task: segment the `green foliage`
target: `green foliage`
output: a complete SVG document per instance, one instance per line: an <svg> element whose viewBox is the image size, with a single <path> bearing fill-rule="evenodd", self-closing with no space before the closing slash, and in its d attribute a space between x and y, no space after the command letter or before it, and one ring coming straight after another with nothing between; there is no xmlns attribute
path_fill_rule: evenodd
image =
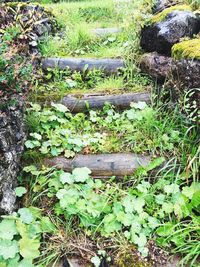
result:
<svg viewBox="0 0 200 267"><path fill-rule="evenodd" d="M91 152L95 153L100 152L117 152L121 150L136 152L146 152L166 154L177 147L181 139L184 134L175 123L177 119L175 113L173 118L167 115L159 118L158 113L153 108L149 107L143 102L136 103L132 103L131 108L121 113L118 112L108 105L104 107L103 111L89 111L89 114L80 113L73 115L68 111L66 107L61 104L52 104L51 108L42 108L38 105L34 104L27 110L29 115L27 121L30 122L29 116L37 118L37 122L34 130L34 125L30 125L32 131L29 135L29 139L25 143L27 149L32 150L40 151L41 154L46 155L57 156L62 154L66 157L72 157L77 153L83 151L85 147Z"/></svg>
<svg viewBox="0 0 200 267"><path fill-rule="evenodd" d="M198 10L200 8L200 4L199 0L186 0L186 3L190 4L193 9L194 10Z"/></svg>
<svg viewBox="0 0 200 267"><path fill-rule="evenodd" d="M46 232L51 233L55 232L55 229L53 225L50 221L48 217L42 217L40 210L36 208L31 207L29 208L24 208L20 209L16 212L9 216L3 216L0 220L0 266L6 266L10 267L14 266L25 267L34 267L33 261L40 256L39 248L41 244L40 245L41 234ZM48 223L48 228L44 223L44 222Z"/></svg>
<svg viewBox="0 0 200 267"><path fill-rule="evenodd" d="M15 188L15 193L17 197L22 197L27 191L25 187L20 187L22 186Z"/></svg>
<svg viewBox="0 0 200 267"><path fill-rule="evenodd" d="M55 195L57 199L54 205L54 211L57 216L64 216L66 221L77 221L76 227L82 227L94 240L98 234L104 237L111 238L120 234L138 247L143 256L147 256L148 252L147 240L157 236L157 242L161 245L165 246L173 243L178 248L184 245L188 237L188 233L184 225L188 218L195 220L199 220L197 215L200 205L200 183L193 183L189 186L180 183L180 179L173 184L169 179L161 178L153 185L144 180L140 182L136 183L134 187L127 187L122 184L113 182L113 180L105 182L98 180L91 179L89 175L91 171L86 168L80 168L74 169L72 173L50 169L34 170L34 172L32 166L25 168L25 171L31 173L36 179L33 189L38 195L44 190L50 199L54 199ZM190 232L192 235L192 240L196 240L200 237L197 228L193 228ZM182 236L178 235L178 230L186 231L186 235ZM36 203L40 204L40 200L35 198ZM196 250L195 259L199 255ZM176 229L175 234L172 231Z"/></svg>
<svg viewBox="0 0 200 267"><path fill-rule="evenodd" d="M110 6L106 7L102 7L96 6L97 7L92 6L92 7L83 8L79 8L79 12L81 18L82 16L87 22L92 21L104 20L112 17L114 12L114 7L113 10Z"/></svg>
<svg viewBox="0 0 200 267"><path fill-rule="evenodd" d="M1 37L0 42L0 93L1 97L6 99L10 97L13 93L20 93L26 91L25 87L30 81L30 73L32 69L30 64L27 63L27 59L22 56L20 56L19 52L20 48L16 46L17 39L21 32L19 26L13 26L13 27L6 29Z"/></svg>

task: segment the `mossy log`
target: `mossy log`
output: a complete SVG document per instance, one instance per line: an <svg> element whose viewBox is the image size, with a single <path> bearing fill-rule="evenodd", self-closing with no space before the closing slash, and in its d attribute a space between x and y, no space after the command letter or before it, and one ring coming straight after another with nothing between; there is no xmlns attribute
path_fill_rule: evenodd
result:
<svg viewBox="0 0 200 267"><path fill-rule="evenodd" d="M62 70L67 69L71 70L72 71L78 71L82 72L86 70L90 70L99 69L103 71L108 74L112 74L117 73L118 70L125 67L124 61L121 59L110 59L108 58L104 59L84 58L46 58L42 60L42 68L46 70L46 69L51 68L57 68Z"/></svg>
<svg viewBox="0 0 200 267"><path fill-rule="evenodd" d="M113 95L92 95L94 94L89 95L85 95L81 98L77 98L76 96L65 96L62 101L62 104L66 106L71 112L76 113L81 112L85 112L89 109L87 108L94 109L102 109L105 103L108 103L115 106L116 107L121 110L123 110L129 107L131 102L138 102L140 101L148 103L150 102L150 94L146 92L141 92L139 93L132 93Z"/></svg>
<svg viewBox="0 0 200 267"><path fill-rule="evenodd" d="M50 159L45 159L45 165L50 166L50 167L55 166L60 169L70 172L75 168L81 167L85 167L89 168L92 172L92 176L95 178L109 178L115 176L119 178L128 175L132 175L136 169L137 169L141 166L145 167L149 164L151 160L151 156L146 156L138 155L131 153L115 153L111 154L107 154L87 155L76 155L74 159L69 159L62 157L57 157Z"/></svg>

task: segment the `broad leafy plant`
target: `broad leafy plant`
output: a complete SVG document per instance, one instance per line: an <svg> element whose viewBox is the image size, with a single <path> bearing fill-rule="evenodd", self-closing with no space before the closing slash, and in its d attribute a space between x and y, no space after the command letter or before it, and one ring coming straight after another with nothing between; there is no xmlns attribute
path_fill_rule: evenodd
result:
<svg viewBox="0 0 200 267"><path fill-rule="evenodd" d="M16 212L11 215L7 216L3 216L0 220L0 267L16 267L14 266L22 267L31 267L36 266L33 261L40 256L41 237L43 233L53 233L56 231L56 227L53 225L48 217L42 217L40 209L33 207L28 208L21 208Z"/></svg>
<svg viewBox="0 0 200 267"><path fill-rule="evenodd" d="M61 170L44 169L38 170L33 166L27 166L24 171L30 173L36 179L32 190L36 193L33 197L34 203L38 203L39 199L36 195L41 195L44 190L50 199L55 199L54 211L57 216L64 216L66 221L75 221L77 226L82 228L86 231L88 235L95 239L98 234L104 237L113 237L120 233L131 242L136 245L143 256L148 256L148 241L156 236L159 244L166 245L172 243L177 246L185 243L184 236L172 235L172 231L180 222L180 229L182 229L181 224L189 218L198 220L196 213L200 205L200 183L194 183L189 186L178 183L173 183L166 179L161 179L153 185L144 180L138 183L133 187L128 188L111 180L107 182L103 182L100 180L95 180L90 177L91 172L87 167L74 169L72 173L65 172ZM156 166L164 160L161 160L150 164ZM199 235L196 229L194 234Z"/></svg>
<svg viewBox="0 0 200 267"><path fill-rule="evenodd" d="M123 147L125 151L144 152L165 153L175 148L179 141L181 133L178 128L174 125L174 121L166 117L166 121L160 120L156 111L143 102L136 103L132 103L130 109L120 113L109 105L105 105L103 111L97 111L89 110L89 114L80 113L73 115L66 107L61 104L56 104L52 103L52 107L42 109L38 104L33 104L28 110L27 120L30 128L29 140L25 144L27 149L39 151L44 155L59 156L61 153L67 157L73 157L75 153L83 151L96 152L118 152Z"/></svg>

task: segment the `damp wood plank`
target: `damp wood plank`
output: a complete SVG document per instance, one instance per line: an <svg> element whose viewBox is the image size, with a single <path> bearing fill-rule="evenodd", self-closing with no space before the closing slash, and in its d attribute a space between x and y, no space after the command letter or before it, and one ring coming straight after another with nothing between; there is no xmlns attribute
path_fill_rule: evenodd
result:
<svg viewBox="0 0 200 267"><path fill-rule="evenodd" d="M66 106L72 113L85 112L89 110L87 109L102 109L106 102L112 105L113 105L120 110L125 110L123 109L129 108L131 103L143 102L150 103L150 93L144 92L140 92L136 93L128 93L124 94L108 95L98 95L93 94L89 95L83 95L81 98L79 97L69 95L64 97L62 100L62 104Z"/></svg>
<svg viewBox="0 0 200 267"><path fill-rule="evenodd" d="M82 72L86 70L93 70L95 69L104 71L107 75L117 73L119 69L121 69L125 67L124 61L121 59L104 58L104 59L84 58L44 58L42 61L42 67L45 71L46 70L50 68L56 68L62 70L68 69L72 71L77 71Z"/></svg>
<svg viewBox="0 0 200 267"><path fill-rule="evenodd" d="M151 160L151 156L146 156L129 153L113 153L111 154L106 154L84 155L77 155L72 159L68 159L64 157L57 157L45 160L44 164L50 167L56 166L56 167L65 171L70 172L75 168L86 167L92 171L91 175L95 178L109 178L113 176L119 177L123 177L127 175L132 175L140 166L145 167L149 164Z"/></svg>

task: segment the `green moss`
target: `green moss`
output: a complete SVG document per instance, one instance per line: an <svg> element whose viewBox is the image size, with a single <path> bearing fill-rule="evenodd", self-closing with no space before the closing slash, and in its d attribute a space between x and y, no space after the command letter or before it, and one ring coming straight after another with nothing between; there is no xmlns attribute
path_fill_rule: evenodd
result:
<svg viewBox="0 0 200 267"><path fill-rule="evenodd" d="M118 258L117 265L120 267L127 267L125 266L134 267L151 267L151 264L149 263L144 261L137 256L133 253L129 252L128 254L128 252L122 255L120 255L119 260Z"/></svg>
<svg viewBox="0 0 200 267"><path fill-rule="evenodd" d="M200 61L200 38L197 38L195 39L183 41L174 45L172 48L172 56L176 59L181 59L185 58L190 59L199 59Z"/></svg>
<svg viewBox="0 0 200 267"><path fill-rule="evenodd" d="M168 8L167 8L161 12L157 14L152 17L150 22L153 23L157 23L163 21L167 16L169 14L174 11L192 11L192 10L191 6L184 4L182 5L178 5L172 6Z"/></svg>

